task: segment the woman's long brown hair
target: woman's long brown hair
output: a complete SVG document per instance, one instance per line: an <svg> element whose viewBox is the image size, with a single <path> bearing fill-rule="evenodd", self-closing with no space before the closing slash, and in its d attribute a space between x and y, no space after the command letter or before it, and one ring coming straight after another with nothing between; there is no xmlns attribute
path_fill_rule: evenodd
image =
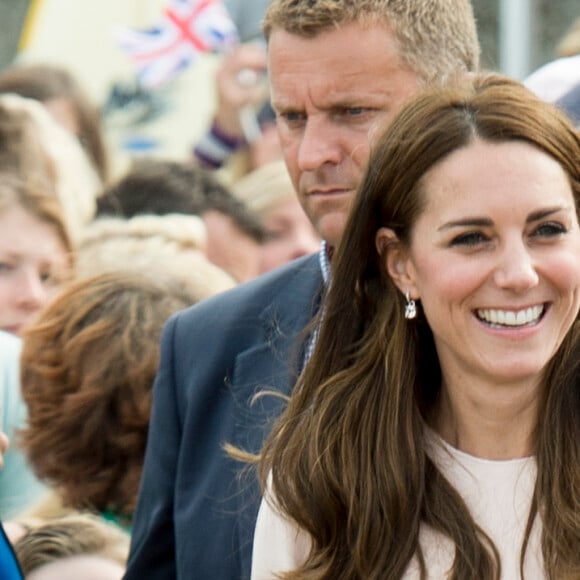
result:
<svg viewBox="0 0 580 580"><path fill-rule="evenodd" d="M388 275L374 244L377 229L389 226L405 244L423 206L422 178L435 164L477 138L490 142L523 141L531 144L558 161L570 179L578 214L580 194L580 139L566 119L551 106L541 102L518 83L497 75L481 75L455 87L427 92L405 107L386 131L375 148L333 266L333 277L314 354L303 372L286 409L263 448L260 467L262 486L272 474L272 489L279 508L312 536L312 550L302 566L283 577L307 579L399 579L415 554L426 577L426 567L418 540L420 524L427 524L455 542L456 554L450 578L457 580L468 578L499 579L501 566L497 549L475 522L461 498L425 453L424 429L438 396L441 374L430 329L424 320L410 322L403 319L404 301ZM538 476L521 555L521 570L533 520L539 513L542 521L542 549L548 579L580 578L580 327L577 319L545 373L545 399L535 433Z"/></svg>

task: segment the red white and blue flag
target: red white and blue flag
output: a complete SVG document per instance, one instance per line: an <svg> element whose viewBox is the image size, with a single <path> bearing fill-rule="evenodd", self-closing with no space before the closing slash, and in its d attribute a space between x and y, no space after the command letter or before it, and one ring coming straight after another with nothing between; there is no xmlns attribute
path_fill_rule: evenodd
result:
<svg viewBox="0 0 580 580"><path fill-rule="evenodd" d="M202 53L224 51L238 42L238 35L236 27L221 0L170 0L158 25L147 30L119 29L117 36L121 49L126 52L137 68L139 84L145 88L152 88L161 86L174 78L188 66L193 59Z"/></svg>

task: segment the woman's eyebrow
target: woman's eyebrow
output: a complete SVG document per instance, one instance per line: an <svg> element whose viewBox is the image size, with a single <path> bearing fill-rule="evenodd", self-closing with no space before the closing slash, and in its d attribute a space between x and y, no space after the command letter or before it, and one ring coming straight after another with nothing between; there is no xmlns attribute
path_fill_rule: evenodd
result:
<svg viewBox="0 0 580 580"><path fill-rule="evenodd" d="M481 217L468 217L458 220L454 220L446 223L439 227L437 231L444 231L456 227L470 227L468 226L487 227L493 225L493 221L489 218Z"/></svg>

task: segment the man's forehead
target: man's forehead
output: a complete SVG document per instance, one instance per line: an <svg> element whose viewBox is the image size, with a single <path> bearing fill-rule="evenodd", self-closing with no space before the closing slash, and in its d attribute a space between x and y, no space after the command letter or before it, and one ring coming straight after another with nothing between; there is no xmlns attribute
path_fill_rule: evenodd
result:
<svg viewBox="0 0 580 580"><path fill-rule="evenodd" d="M363 54L377 58L382 54L392 57L399 54L399 41L396 35L386 23L382 22L365 23L354 21L321 31L317 34L310 36L306 36L289 32L280 28L275 29L270 36L268 43L268 57L270 69L279 64L283 65L302 61L303 66L307 67L311 57L317 60L321 58L342 58L345 65ZM358 65L364 65L364 61L359 61Z"/></svg>
<svg viewBox="0 0 580 580"><path fill-rule="evenodd" d="M324 70L319 68L308 71L284 71L271 75L271 99L274 110L278 111L303 107L309 104L321 109L330 109L356 107L382 108L393 100L400 100L407 92L414 91L419 83L415 75L398 67L385 66L383 67L357 67L353 69L347 67L330 67ZM408 82L414 78L418 82Z"/></svg>
<svg viewBox="0 0 580 580"><path fill-rule="evenodd" d="M299 88L292 84L275 86L272 83L271 96L273 110L280 112L290 109L301 109L311 105L319 109L328 110L361 107L369 107L379 106L389 99L391 94L388 89L383 90L379 87L368 86L363 89L349 84L339 80L336 84L322 83L317 86Z"/></svg>
<svg viewBox="0 0 580 580"><path fill-rule="evenodd" d="M324 85L327 90L332 89L337 92L354 89L357 84L359 89L375 86L385 88L383 78L408 67L404 64L399 54L398 43L393 33L384 24L378 24L363 26L358 23L351 24L323 32L314 37L304 37L276 29L271 35L268 52L268 65L270 77L275 88L288 89L288 85L307 83L311 86Z"/></svg>

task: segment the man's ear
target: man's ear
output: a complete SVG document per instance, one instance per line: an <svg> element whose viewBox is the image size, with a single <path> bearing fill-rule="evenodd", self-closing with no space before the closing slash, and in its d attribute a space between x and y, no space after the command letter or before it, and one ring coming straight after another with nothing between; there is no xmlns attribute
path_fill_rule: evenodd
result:
<svg viewBox="0 0 580 580"><path fill-rule="evenodd" d="M408 249L398 238L394 231L389 228L380 228L376 235L376 247L386 270L396 285L403 294L409 292L411 296L416 295L415 279L413 275L413 268L411 264Z"/></svg>

